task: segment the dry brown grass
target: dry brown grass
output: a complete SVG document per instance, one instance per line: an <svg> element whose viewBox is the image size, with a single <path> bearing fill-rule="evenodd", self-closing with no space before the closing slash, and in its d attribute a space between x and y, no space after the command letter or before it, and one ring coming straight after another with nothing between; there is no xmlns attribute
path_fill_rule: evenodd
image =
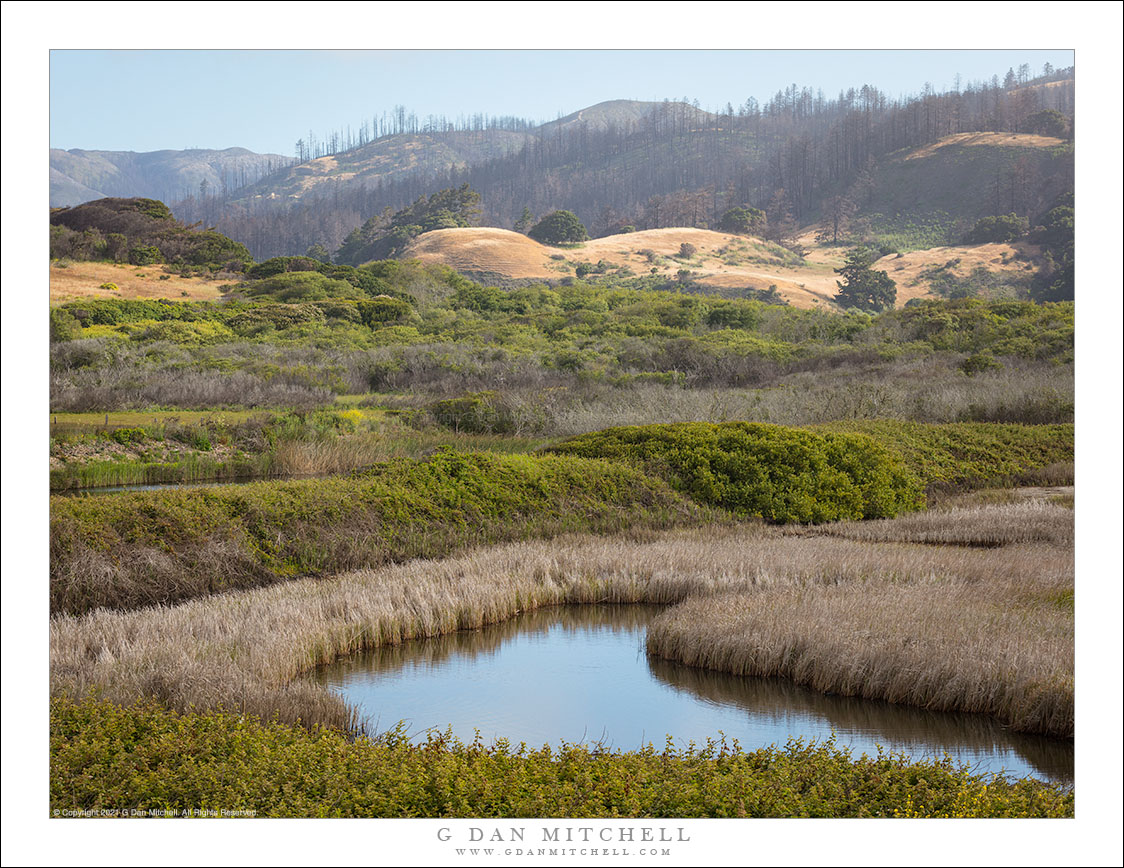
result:
<svg viewBox="0 0 1124 868"><path fill-rule="evenodd" d="M341 654L498 622L521 612L561 603L617 602L686 603L666 615L651 639L652 652L694 665L749 672L759 658L761 669L829 690L944 708L991 712L1021 728L1067 735L1072 729L1072 607L1072 549L1063 546L1026 543L995 549L862 542L754 525L602 537L581 536L500 546L449 558L298 581L130 612L95 611L82 616L56 616L51 623L51 691L76 695L94 689L119 703L150 695L177 709L223 707L292 721L353 726L355 713L337 698L296 676ZM909 691L901 686L915 681L930 686Z"/></svg>
<svg viewBox="0 0 1124 868"><path fill-rule="evenodd" d="M640 250L652 251L657 257L659 273L672 278L681 267L691 270L699 283L718 289L747 288L766 290L772 285L789 304L803 309L832 304L838 288L834 267L841 264L846 250L834 247L812 248L803 266L786 266L747 262L732 265L719 252L740 244L753 245L758 240L690 227L671 227L592 239L580 247L570 249L545 246L521 234L504 229L480 227L436 230L419 236L406 250L405 256L447 265L461 272L496 274L512 279L556 280L568 273L550 256L559 254L571 262L606 263L613 267L629 266L636 274L647 274L652 264ZM963 279L978 267L1023 279L1033 270L1033 264L1015 258L1016 248L1007 243L970 246L946 246L885 257L876 264L897 282L897 307L913 299L931 297L929 280L918 278L925 269L959 259L959 264L948 271ZM675 259L683 242L694 245L698 252L688 260ZM992 144L972 141L967 144ZM810 233L805 240L811 246Z"/></svg>
<svg viewBox="0 0 1124 868"><path fill-rule="evenodd" d="M746 263L734 265L723 261L720 251L732 245L760 243L755 239L688 227L671 227L596 238L577 248L558 248L542 245L524 235L504 229L480 227L437 230L421 235L406 248L404 257L445 264L461 272L497 274L510 279L557 280L571 271L559 269L559 262L550 257L559 255L573 263L584 262L595 264L602 261L613 267L629 266L636 274L648 274L652 264L641 251L651 251L658 257L656 266L663 277L674 277L681 267L693 271L700 283L718 288L749 288L765 290L772 286L793 306L808 308L829 303L838 289L833 271L819 263L797 267ZM697 252L688 260L674 259L684 242L694 245Z"/></svg>
<svg viewBox="0 0 1124 868"><path fill-rule="evenodd" d="M990 713L1016 730L1071 737L1073 733L1073 616L1065 604L1072 587L1072 575L1040 574L1038 559L1049 554L1029 547L1011 560L1023 568L1024 575L988 581L942 577L905 583L881 573L863 581L816 588L767 587L746 595L735 593L687 601L656 619L648 631L648 652L689 665L749 676L780 676L821 691L908 704L934 710Z"/></svg>
<svg viewBox="0 0 1124 868"><path fill-rule="evenodd" d="M909 542L929 544L994 548L1021 543L1048 543L1055 546L1072 547L1074 542L1074 524L1072 512L1047 502L1045 497L1022 499L1016 494L1013 502L1006 504L985 504L911 514L898 519L840 523L818 527L818 532L850 539L875 542Z"/></svg>
<svg viewBox="0 0 1124 868"><path fill-rule="evenodd" d="M1008 243L990 243L979 245L958 245L912 251L901 255L891 254L880 259L872 267L886 272L897 284L896 305L900 307L913 298L936 298L930 291L931 280L922 276L923 272L936 266L942 266L954 260L960 261L946 272L964 279L980 266L990 272L1003 274L1012 279L1024 280L1036 271L1036 265L1029 261L1016 258L1018 248Z"/></svg>
<svg viewBox="0 0 1124 868"><path fill-rule="evenodd" d="M66 267L50 266L50 305L56 305L80 299L97 298L132 299L164 298L187 301L210 301L221 297L221 281L209 281L199 277L186 278L167 274L162 265L141 266L121 265L103 262L67 262ZM103 283L115 283L118 287L117 291L100 289Z"/></svg>
<svg viewBox="0 0 1124 868"><path fill-rule="evenodd" d="M909 160L928 157L941 148L949 146L977 146L1043 148L1056 147L1065 144L1064 140L1059 138L1034 134L1002 132L965 132L947 136L931 144L914 150L904 158Z"/></svg>
<svg viewBox="0 0 1124 868"><path fill-rule="evenodd" d="M512 279L556 278L560 275L548 267L553 263L549 256L556 251L514 231L488 227L435 230L421 235L405 249L404 257L445 264L459 271L496 273Z"/></svg>
<svg viewBox="0 0 1124 868"><path fill-rule="evenodd" d="M404 452L388 439L370 435L336 437L329 440L287 440L278 444L275 451L272 469L277 475L288 476L323 475L342 473L361 467L398 457Z"/></svg>

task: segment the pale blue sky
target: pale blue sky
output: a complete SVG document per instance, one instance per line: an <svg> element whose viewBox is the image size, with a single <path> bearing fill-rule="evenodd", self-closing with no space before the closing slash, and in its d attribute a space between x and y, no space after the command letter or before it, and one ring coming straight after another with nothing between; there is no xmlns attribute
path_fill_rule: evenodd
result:
<svg viewBox="0 0 1124 868"><path fill-rule="evenodd" d="M957 72L965 82L990 78L1026 62L1037 75L1047 61L1057 68L1074 65L1074 51L1065 50L749 50L630 50L354 51L54 50L50 56L51 147L143 151L162 149L245 147L255 151L292 155L295 141L311 131L318 135L359 123L401 104L420 115L511 115L545 121L609 99L696 99L707 109L742 104L750 95L762 102L790 84L822 89L830 98L843 89L869 83L894 96L919 92L927 81L940 91L952 87Z"/></svg>

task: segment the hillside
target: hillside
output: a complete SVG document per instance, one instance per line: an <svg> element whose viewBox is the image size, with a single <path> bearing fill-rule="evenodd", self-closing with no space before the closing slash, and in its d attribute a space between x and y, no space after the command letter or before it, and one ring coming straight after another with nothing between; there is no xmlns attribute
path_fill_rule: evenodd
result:
<svg viewBox="0 0 1124 868"><path fill-rule="evenodd" d="M1072 131L1073 81L1072 77L1012 88L982 82L960 91L896 98L868 86L828 99L813 89L791 86L762 105L751 99L713 114L686 102L608 101L537 126L511 118L455 129L440 117L423 125L415 119L373 141L292 166L226 198L189 199L176 205L176 214L188 222L203 221L244 242L257 259L305 253L313 244L337 252L352 230L441 190L466 185L481 195L479 224L513 229L527 211L536 218L559 208L574 211L594 236L610 235L629 225L643 230L680 226L716 228L724 211L737 205L768 212L767 238L779 238L799 226L837 222L832 213L841 208L846 218L842 241L869 237L905 250L955 244L979 217L1014 212L1029 218L1073 186L1072 142L1055 137Z"/></svg>
<svg viewBox="0 0 1124 868"><path fill-rule="evenodd" d="M924 248L956 242L981 217L1012 212L1029 216L1043 211L1059 194L1074 188L1074 153L1072 143L1058 138L1038 135L994 132L974 132L950 135L923 146L898 152L876 163L868 177L860 178L847 193L857 209L857 214L874 236L893 241L900 247Z"/></svg>
<svg viewBox="0 0 1124 868"><path fill-rule="evenodd" d="M132 300L164 298L180 301L214 301L221 296L222 281L208 277L171 274L162 265L136 266L104 262L68 262L64 264L54 263L50 270L50 305L56 305L77 300L99 298ZM113 284L117 289L105 288L107 284Z"/></svg>
<svg viewBox="0 0 1124 868"><path fill-rule="evenodd" d="M204 180L212 194L241 187L291 162L290 158L275 154L259 154L238 147L221 150L191 149L147 152L128 152L73 149L69 150L50 149L50 207L65 207L104 197L146 197L172 202L197 194Z"/></svg>
<svg viewBox="0 0 1124 868"><path fill-rule="evenodd" d="M402 179L419 174L426 176L463 168L515 151L527 142L527 133L496 129L435 134L402 134L384 137L352 150L311 160L284 168L239 191L233 201L264 200L291 200L336 190L338 185L357 187Z"/></svg>
<svg viewBox="0 0 1124 868"><path fill-rule="evenodd" d="M253 259L244 246L213 230L186 225L175 219L165 203L147 198L101 198L69 208L51 208L50 213L49 251L51 260L127 262L136 266L169 262L181 270L240 271Z"/></svg>
<svg viewBox="0 0 1124 868"><path fill-rule="evenodd" d="M583 109L553 121L523 130L496 128L472 130L428 131L387 135L352 149L306 161L282 169L239 192L233 198L234 202L292 200L350 188L390 184L415 177L430 178L473 168L529 147L542 148L548 139L573 134L603 133L661 123L660 119L671 115L680 123L702 126L713 123L716 116L683 103L612 100Z"/></svg>
<svg viewBox="0 0 1124 868"><path fill-rule="evenodd" d="M552 122L541 125L540 130L548 132L569 129L584 125L587 131L603 132L613 127L621 128L659 118L669 113L675 114L677 118L698 126L712 124L717 120L717 116L682 102L664 102L625 100L611 100L577 111Z"/></svg>
<svg viewBox="0 0 1124 868"><path fill-rule="evenodd" d="M655 274L673 281L684 277L724 295L739 296L774 288L778 295L794 307L809 308L831 303L838 290L834 268L842 263L846 248L817 248L803 261L783 248L763 240L680 226L597 238L575 248L547 247L521 234L497 228L442 229L422 234L407 247L402 257L446 265L468 277L486 281L560 280L579 275L579 265L603 266L592 273L627 275ZM989 244L972 246L949 246L885 257L876 264L896 281L898 307L915 298L930 297L933 283L949 276L963 280L977 268L986 269L999 284L1025 280L1033 267L1009 244ZM682 244L692 244L697 250L688 259L679 255Z"/></svg>

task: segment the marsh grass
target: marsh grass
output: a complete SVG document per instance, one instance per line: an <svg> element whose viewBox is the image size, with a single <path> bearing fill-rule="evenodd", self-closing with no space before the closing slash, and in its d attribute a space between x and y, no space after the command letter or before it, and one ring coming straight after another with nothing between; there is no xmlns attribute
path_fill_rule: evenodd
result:
<svg viewBox="0 0 1124 868"><path fill-rule="evenodd" d="M1027 731L1071 736L1073 679L1072 550L1068 546L1017 542L1000 549L926 546L806 535L803 529L742 525L512 543L440 560L424 560L319 579L304 579L128 612L101 609L78 616L57 614L50 624L52 694L80 697L91 691L120 704L151 697L176 710L221 708L283 721L356 728L357 713L332 693L297 676L321 663L369 648L484 626L539 607L567 603L677 603L648 634L651 653L692 665L752 674L778 674L821 689L945 709L986 712Z"/></svg>
<svg viewBox="0 0 1124 868"><path fill-rule="evenodd" d="M1074 544L1073 514L1041 499L1000 504L988 504L936 510L904 516L899 519L844 523L820 526L819 531L824 534L871 542L910 542L947 546L1001 547L1018 543L1044 543L1064 547Z"/></svg>
<svg viewBox="0 0 1124 868"><path fill-rule="evenodd" d="M747 676L784 677L816 690L913 705L932 710L989 713L1015 730L1067 737L1073 736L1073 619L1056 601L1068 589L1071 576L1053 575L1054 582L1011 579L1000 582L928 580L907 584L883 575L864 582L818 588L813 593L800 587L764 588L750 594L729 594L687 601L655 621L648 631L647 652L678 662ZM1016 561L1028 569L1039 555L1030 548Z"/></svg>
<svg viewBox="0 0 1124 868"><path fill-rule="evenodd" d="M388 421L377 426L375 430L333 439L284 441L276 446L270 470L281 477L345 473L377 463L401 458L420 459L446 447L461 452L493 452L505 454L518 454L532 451L547 442L540 438L534 439L485 434L469 434L440 430L419 431L396 421Z"/></svg>

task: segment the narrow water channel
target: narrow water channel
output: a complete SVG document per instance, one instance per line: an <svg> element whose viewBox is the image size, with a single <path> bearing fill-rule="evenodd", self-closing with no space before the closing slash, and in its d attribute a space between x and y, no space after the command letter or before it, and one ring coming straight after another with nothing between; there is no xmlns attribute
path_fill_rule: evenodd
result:
<svg viewBox="0 0 1124 868"><path fill-rule="evenodd" d="M643 647L646 627L659 608L644 606L573 606L539 610L484 629L411 642L349 657L319 669L311 676L359 707L372 731L384 731L404 720L412 734L449 727L460 740L472 741L478 731L486 743L500 737L535 748L546 744L598 742L614 749L634 750L650 742L661 750L670 735L679 748L723 735L746 749L786 744L791 737L822 741L835 734L837 746L873 755L879 747L920 759L947 754L977 771L1073 784L1073 742L1011 732L986 716L935 712L876 701L825 695L782 680L741 678L648 658Z"/></svg>

